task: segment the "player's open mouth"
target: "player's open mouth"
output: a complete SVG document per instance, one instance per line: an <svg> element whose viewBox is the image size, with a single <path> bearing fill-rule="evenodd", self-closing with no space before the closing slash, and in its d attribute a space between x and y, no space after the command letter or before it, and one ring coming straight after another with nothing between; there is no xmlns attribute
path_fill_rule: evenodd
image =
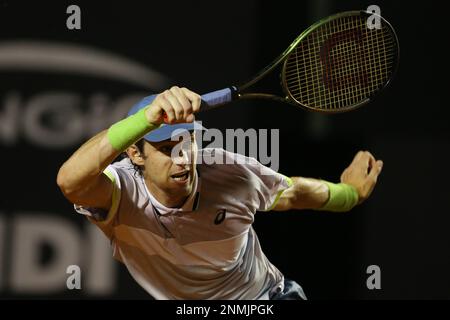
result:
<svg viewBox="0 0 450 320"><path fill-rule="evenodd" d="M189 176L189 171L187 170L188 171L184 171L171 175L171 178L178 182L183 182L188 180Z"/></svg>

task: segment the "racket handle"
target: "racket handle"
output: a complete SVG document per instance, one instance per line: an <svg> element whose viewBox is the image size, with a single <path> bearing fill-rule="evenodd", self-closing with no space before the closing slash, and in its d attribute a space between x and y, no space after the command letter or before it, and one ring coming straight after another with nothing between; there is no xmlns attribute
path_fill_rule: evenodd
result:
<svg viewBox="0 0 450 320"><path fill-rule="evenodd" d="M202 95L201 98L202 98L200 111L206 111L223 105L232 101L237 91L237 87L230 87L223 89L219 90Z"/></svg>
<svg viewBox="0 0 450 320"><path fill-rule="evenodd" d="M201 96L201 103L200 112L209 110L221 106L234 100L236 95L237 89L235 86L215 91L205 94ZM149 104L155 99L157 95L157 94L146 97L141 102L142 104L145 100L145 105ZM168 119L166 114L164 112L164 122L167 123Z"/></svg>

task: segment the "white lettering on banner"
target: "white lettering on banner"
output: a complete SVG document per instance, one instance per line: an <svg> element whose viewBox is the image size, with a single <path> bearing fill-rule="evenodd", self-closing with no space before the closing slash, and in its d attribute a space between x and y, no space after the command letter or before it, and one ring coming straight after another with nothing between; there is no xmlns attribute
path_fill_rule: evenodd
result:
<svg viewBox="0 0 450 320"><path fill-rule="evenodd" d="M24 117L24 132L26 137L37 145L59 147L67 145L72 145L81 140L83 135L83 118L80 108L80 98L73 94L68 94L61 93L57 94L45 94L34 97L28 103ZM48 125L43 125L42 120L46 115L52 123Z"/></svg>
<svg viewBox="0 0 450 320"><path fill-rule="evenodd" d="M90 294L103 295L111 294L115 289L115 284L114 280L116 276L116 269L112 259L112 250L110 247L109 241L103 233L93 224L89 223L86 227L85 232L87 235L89 246L89 258L86 264L86 277L85 288Z"/></svg>
<svg viewBox="0 0 450 320"><path fill-rule="evenodd" d="M76 265L83 267L83 292L92 295L104 295L113 294L116 287L116 265L112 257L112 251L106 237L94 226L86 221L84 233L75 224L59 216L44 213L32 212L14 212L7 224L0 214L0 261L7 261L8 265L3 265L11 273L6 279L4 270L0 269L0 279L5 279L0 287L1 291L8 290L12 293L25 294L55 294L64 292L67 288L67 266ZM44 264L40 263L42 255L42 246L45 242L53 252L50 261ZM3 231L7 226L11 231L11 239L8 239ZM10 250L5 249L9 244ZM11 255L6 257L7 251Z"/></svg>
<svg viewBox="0 0 450 320"><path fill-rule="evenodd" d="M66 277L66 267L71 264L78 264L81 252L81 239L75 227L66 220L58 217L48 217L35 213L21 214L14 218L12 252L14 252L11 263L11 285L18 293L47 293L60 291L65 287ZM46 265L39 265L40 246L44 243L50 244L54 252L54 256L50 263Z"/></svg>
<svg viewBox="0 0 450 320"><path fill-rule="evenodd" d="M42 39L38 41L21 40L0 41L0 70L41 72L48 73L48 72L66 75L71 78L74 75L80 75L98 78L103 80L108 79L130 84L143 89L148 92L151 87L154 90L163 90L173 82L166 76L144 65L110 52L78 44L70 44L66 42L53 42ZM20 79L27 79L23 77Z"/></svg>
<svg viewBox="0 0 450 320"><path fill-rule="evenodd" d="M7 145L12 145L16 143L18 139L18 135L19 129L18 120L20 116L20 105L21 103L19 94L15 93L11 93L7 95L3 104L4 104L3 110L0 109L0 141Z"/></svg>
<svg viewBox="0 0 450 320"><path fill-rule="evenodd" d="M79 144L93 135L106 128L113 123L124 117L132 105L141 99L144 94L132 94L120 97L113 102L106 94L96 93L84 100L81 95L71 92L48 92L32 96L26 102L18 93L9 93L5 97L0 108L0 143L9 146L17 144L20 136L24 136L28 141L37 146L55 149L71 147ZM87 110L85 109L83 104L87 104Z"/></svg>

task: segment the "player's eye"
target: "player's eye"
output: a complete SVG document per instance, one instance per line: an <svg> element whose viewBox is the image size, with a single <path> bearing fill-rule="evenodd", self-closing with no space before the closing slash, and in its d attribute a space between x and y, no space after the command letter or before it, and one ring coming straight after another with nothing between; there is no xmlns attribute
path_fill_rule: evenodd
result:
<svg viewBox="0 0 450 320"><path fill-rule="evenodd" d="M162 153L169 154L171 153L173 147L171 146L163 146L159 149Z"/></svg>

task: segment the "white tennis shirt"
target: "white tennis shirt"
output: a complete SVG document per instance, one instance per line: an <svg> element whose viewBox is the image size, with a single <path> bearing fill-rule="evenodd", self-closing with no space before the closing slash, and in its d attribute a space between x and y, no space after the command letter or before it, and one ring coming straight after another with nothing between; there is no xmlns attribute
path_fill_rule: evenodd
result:
<svg viewBox="0 0 450 320"><path fill-rule="evenodd" d="M271 264L264 254L252 225L256 211L266 211L271 209L283 191L292 184L290 179L264 166L254 159L228 152L222 149L201 149L203 159L216 159L223 156L224 164L198 164L194 182L193 192L181 208L168 208L156 200L149 191L141 175L136 171L128 158L110 165L104 171L114 183L112 207L108 213L102 217L97 209L74 206L78 212L84 214L105 233L112 243L114 257L125 264L133 278L155 299L268 299L270 294L283 289L283 274Z"/></svg>

